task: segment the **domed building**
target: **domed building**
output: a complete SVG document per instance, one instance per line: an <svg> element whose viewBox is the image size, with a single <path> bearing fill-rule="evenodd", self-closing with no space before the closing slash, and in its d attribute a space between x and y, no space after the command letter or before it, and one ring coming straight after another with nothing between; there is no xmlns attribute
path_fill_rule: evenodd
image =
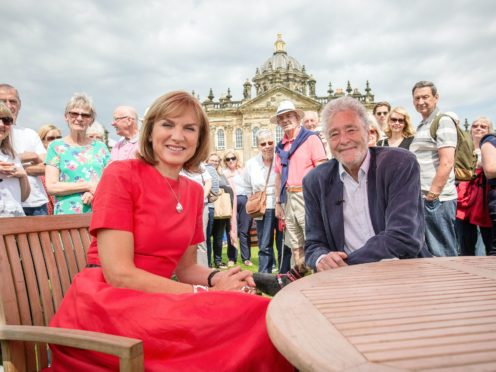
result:
<svg viewBox="0 0 496 372"><path fill-rule="evenodd" d="M243 99L238 101L233 100L230 89L216 101L211 88L208 96L202 103L211 123L211 150L220 153L229 149L234 149L245 161L258 152L256 144L256 132L261 129L270 129L275 133L276 142L280 140L284 134L280 128L269 121L274 114L280 102L284 100L291 100L297 108L307 111L316 111L320 113L321 109L328 101L345 95L349 95L361 101L368 109L372 109L375 100L367 80L363 95L357 88L353 89L348 80L346 90L340 89L333 90L330 82L327 96L321 97L316 96L316 80L306 72L306 67L286 52L286 43L282 40L283 35L279 34L274 46L273 55L264 62L256 71L251 81L246 80L243 85ZM256 95L251 97L254 90Z"/></svg>

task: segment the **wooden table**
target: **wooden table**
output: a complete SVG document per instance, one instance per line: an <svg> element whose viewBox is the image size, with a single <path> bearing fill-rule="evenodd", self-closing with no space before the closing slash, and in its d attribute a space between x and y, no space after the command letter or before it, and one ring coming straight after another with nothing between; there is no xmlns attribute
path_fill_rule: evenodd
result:
<svg viewBox="0 0 496 372"><path fill-rule="evenodd" d="M286 287L273 298L267 314L268 331L271 339L280 352L301 371L394 371L417 370L476 371L496 371L496 257L460 257L385 261L370 264L356 265L311 275L295 282Z"/></svg>

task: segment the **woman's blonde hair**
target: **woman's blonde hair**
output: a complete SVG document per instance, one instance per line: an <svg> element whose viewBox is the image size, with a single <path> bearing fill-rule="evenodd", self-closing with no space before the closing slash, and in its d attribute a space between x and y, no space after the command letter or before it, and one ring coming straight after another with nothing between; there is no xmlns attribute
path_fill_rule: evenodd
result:
<svg viewBox="0 0 496 372"><path fill-rule="evenodd" d="M199 123L199 136L196 150L193 156L184 163L183 167L186 171L195 172L199 172L199 167L201 162L207 159L209 148L209 121L198 100L189 93L181 91L174 91L166 94L155 100L146 113L141 130L140 137L140 154L137 156L149 164L154 165L158 163L154 153L151 138L152 131L155 123L160 120L178 116L189 110L193 111Z"/></svg>
<svg viewBox="0 0 496 372"><path fill-rule="evenodd" d="M13 159L15 156L15 152L13 148L11 136L11 129L9 130L9 134L0 144L0 151L12 157ZM2 102L0 102L0 117L5 118L3 117L8 117L13 119L13 116L9 108ZM10 127L12 128L12 124Z"/></svg>
<svg viewBox="0 0 496 372"><path fill-rule="evenodd" d="M61 131L59 128L52 124L44 124L46 125L42 125L38 130L38 134L40 138L42 141L46 139L45 138L50 131L55 130L61 133Z"/></svg>
<svg viewBox="0 0 496 372"><path fill-rule="evenodd" d="M236 158L236 169L238 169L242 168L242 163L238 153L236 151L232 150L226 150L222 158L222 161L225 167L228 168L228 163L227 165L226 157L230 154L234 155Z"/></svg>
<svg viewBox="0 0 496 372"><path fill-rule="evenodd" d="M411 120L411 119L407 111L402 107L394 107L390 112L388 116L386 129L384 131L387 137L391 139L392 133L389 123L390 123L391 114L396 113L403 116L405 121L405 125L402 132L403 136L407 138L410 137L414 136L415 132L415 128L414 130Z"/></svg>

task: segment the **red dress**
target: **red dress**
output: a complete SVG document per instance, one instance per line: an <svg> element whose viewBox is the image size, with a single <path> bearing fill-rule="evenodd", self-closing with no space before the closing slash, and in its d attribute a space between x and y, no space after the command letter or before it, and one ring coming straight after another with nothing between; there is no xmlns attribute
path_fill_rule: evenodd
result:
<svg viewBox="0 0 496 372"><path fill-rule="evenodd" d="M266 371L293 370L290 365L274 347L268 337L265 324L265 315L269 300L263 297L234 292L212 292L180 294L147 293L129 289L115 288L106 283L100 268L86 268L76 276L59 309L51 322L50 326L96 331L142 339L144 344L145 370L150 371ZM176 212L176 202L165 180L155 168L139 160L130 160L111 163L104 172L93 203L93 215L90 230L94 237L98 229L107 228L132 232L134 236L136 266L150 272L170 278L187 247L203 241L202 223L203 191L200 185L180 176L180 200L185 210L181 215ZM53 345L52 369L63 371L101 371L118 370L118 359L112 356L76 349L60 347ZM99 264L96 239L93 240L88 253L88 263ZM173 188L177 191L177 181L169 180Z"/></svg>

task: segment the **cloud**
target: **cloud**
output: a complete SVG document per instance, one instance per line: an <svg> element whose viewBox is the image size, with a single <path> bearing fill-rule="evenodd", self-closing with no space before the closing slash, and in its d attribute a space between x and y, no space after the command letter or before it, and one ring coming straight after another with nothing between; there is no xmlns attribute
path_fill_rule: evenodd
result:
<svg viewBox="0 0 496 372"><path fill-rule="evenodd" d="M496 78L494 70L496 30L496 3L482 0L468 1L359 1L310 3L298 0L250 1L149 1L138 3L129 0L115 1L38 1L19 0L2 5L1 42L3 56L0 60L3 81L19 88L23 104L19 120L24 125L35 128L46 122L53 122L64 128L63 113L66 102L74 92L84 91L93 97L98 113L98 120L112 132L110 122L113 108L121 104L135 106L141 113L158 96L173 89L194 90L204 100L211 87L217 98L230 88L233 99L241 99L244 80L253 78L256 69L271 56L277 33L281 32L287 44L287 53L296 58L317 81L317 94L326 96L329 82L336 88L345 88L348 80L363 93L367 79L377 100L388 100L394 105L404 106L417 119L411 101L411 88L417 80L434 80L440 89L440 108L457 112L461 118L471 119L482 114L495 118L496 106L493 96L496 91Z"/></svg>

